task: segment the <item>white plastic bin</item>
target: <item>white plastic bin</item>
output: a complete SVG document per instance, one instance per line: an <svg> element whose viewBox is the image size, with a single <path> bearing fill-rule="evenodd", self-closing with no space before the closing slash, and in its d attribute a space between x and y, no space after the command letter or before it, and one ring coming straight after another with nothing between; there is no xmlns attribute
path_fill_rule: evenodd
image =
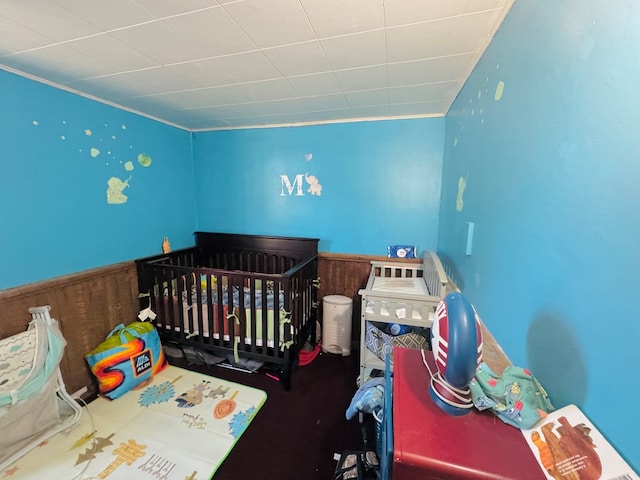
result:
<svg viewBox="0 0 640 480"><path fill-rule="evenodd" d="M352 307L352 298L340 295L328 295L323 298L323 318L322 341L322 351L347 356L351 354Z"/></svg>

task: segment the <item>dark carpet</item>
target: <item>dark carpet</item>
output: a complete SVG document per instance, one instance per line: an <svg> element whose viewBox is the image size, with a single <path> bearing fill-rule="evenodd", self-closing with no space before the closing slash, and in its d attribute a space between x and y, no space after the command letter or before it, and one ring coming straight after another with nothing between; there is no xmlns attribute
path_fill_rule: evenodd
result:
<svg viewBox="0 0 640 480"><path fill-rule="evenodd" d="M353 351L350 357L321 352L312 363L298 367L293 373L291 391L284 391L282 384L263 373L246 373L215 366L187 365L182 359L169 362L177 366L193 369L209 375L257 388L267 392L267 400L252 422L214 475L214 480L263 479L286 480L290 479L329 480L333 478L336 465L334 454L349 450L360 450L364 449L363 436L368 441L369 449L375 450L375 430L371 419L366 417L364 436L358 419L346 420L345 412L357 389L356 379L358 375L358 353Z"/></svg>

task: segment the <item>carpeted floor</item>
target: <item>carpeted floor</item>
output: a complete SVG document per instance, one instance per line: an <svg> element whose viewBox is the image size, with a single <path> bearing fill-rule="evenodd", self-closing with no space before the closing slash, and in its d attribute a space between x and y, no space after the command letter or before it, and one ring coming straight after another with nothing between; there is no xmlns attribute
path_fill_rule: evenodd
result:
<svg viewBox="0 0 640 480"><path fill-rule="evenodd" d="M267 400L250 425L215 474L214 480L234 480L241 479L268 480L302 479L309 480L332 480L336 463L333 454L348 450L359 450L363 448L363 437L358 419L346 420L345 412L357 389L356 380L358 373L358 352L353 350L350 356L320 353L311 364L297 368L293 374L292 389L286 393L281 384L262 373L245 373L219 367L188 366L181 360L173 360L171 364L197 370L213 376L261 389L267 392ZM365 424L370 448L375 450L375 434L372 423L367 420Z"/></svg>

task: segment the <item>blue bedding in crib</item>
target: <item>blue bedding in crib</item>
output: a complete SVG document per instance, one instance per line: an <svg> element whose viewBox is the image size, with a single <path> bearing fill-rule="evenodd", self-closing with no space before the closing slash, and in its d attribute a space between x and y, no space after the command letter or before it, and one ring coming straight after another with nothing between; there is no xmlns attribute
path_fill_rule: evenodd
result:
<svg viewBox="0 0 640 480"><path fill-rule="evenodd" d="M244 287L242 292L243 298L243 306L248 309L251 305L252 297L255 298L255 308L259 309L263 308L263 297L262 290L254 292L248 287ZM232 304L236 307L240 305L240 286L232 286ZM266 308L273 309L275 302L275 293L268 289L266 297ZM229 305L229 287L223 287L222 292L222 305ZM278 308L283 310L284 304L284 292L280 291L278 295ZM217 288L212 293L213 304L218 304L219 297ZM205 288L201 293L201 303L207 303L207 292ZM192 290L191 299L193 303L198 303L197 290Z"/></svg>

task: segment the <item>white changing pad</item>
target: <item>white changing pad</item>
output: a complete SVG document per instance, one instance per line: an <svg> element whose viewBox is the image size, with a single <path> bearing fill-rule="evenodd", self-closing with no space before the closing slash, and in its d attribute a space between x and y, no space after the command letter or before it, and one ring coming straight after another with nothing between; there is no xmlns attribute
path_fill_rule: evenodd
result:
<svg viewBox="0 0 640 480"><path fill-rule="evenodd" d="M371 290L379 292L398 293L417 295L429 295L429 292L426 283L423 278L399 278L377 277L374 280Z"/></svg>
<svg viewBox="0 0 640 480"><path fill-rule="evenodd" d="M376 277L373 282L372 291L394 294L430 295L424 278L416 277L411 278L409 277L398 278L394 277ZM395 303L395 312L388 311L394 306L390 306L388 302L383 301L380 305L380 309L379 314L383 316L394 316L399 319L406 319L406 306L401 303ZM419 309L413 309L411 317L414 320L422 320L422 315ZM366 308L366 314L375 314L374 302L368 302ZM433 322L434 317L433 312L430 312L428 321Z"/></svg>

